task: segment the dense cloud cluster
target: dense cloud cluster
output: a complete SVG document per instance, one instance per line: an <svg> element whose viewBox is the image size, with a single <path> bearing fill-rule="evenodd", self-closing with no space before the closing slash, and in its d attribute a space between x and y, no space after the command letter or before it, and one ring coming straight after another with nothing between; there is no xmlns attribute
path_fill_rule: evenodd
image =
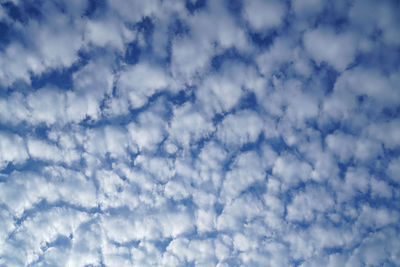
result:
<svg viewBox="0 0 400 267"><path fill-rule="evenodd" d="M0 0L0 266L316 266L343 267L400 266L400 5L396 0L287 0L186 0L178 1L156 0L58 0L44 1L22 0Z"/></svg>

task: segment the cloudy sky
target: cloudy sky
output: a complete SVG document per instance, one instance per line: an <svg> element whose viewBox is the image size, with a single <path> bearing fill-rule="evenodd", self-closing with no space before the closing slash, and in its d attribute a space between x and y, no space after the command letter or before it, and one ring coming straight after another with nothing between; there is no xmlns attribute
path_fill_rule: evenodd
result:
<svg viewBox="0 0 400 267"><path fill-rule="evenodd" d="M317 267L400 266L400 3L395 0L196 0L0 0L0 266L288 266Z"/></svg>

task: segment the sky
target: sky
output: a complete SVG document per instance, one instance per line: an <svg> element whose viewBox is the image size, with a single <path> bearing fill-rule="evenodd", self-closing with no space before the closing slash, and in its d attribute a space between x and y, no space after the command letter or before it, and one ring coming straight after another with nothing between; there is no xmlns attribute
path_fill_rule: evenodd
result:
<svg viewBox="0 0 400 267"><path fill-rule="evenodd" d="M400 2L395 0L105 0L0 0L0 266L272 266L326 267L400 266Z"/></svg>

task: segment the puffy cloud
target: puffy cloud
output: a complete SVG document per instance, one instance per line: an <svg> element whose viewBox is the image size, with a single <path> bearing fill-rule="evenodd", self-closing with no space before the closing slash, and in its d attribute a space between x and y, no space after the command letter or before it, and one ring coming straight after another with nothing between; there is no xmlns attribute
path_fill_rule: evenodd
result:
<svg viewBox="0 0 400 267"><path fill-rule="evenodd" d="M287 154L289 155L284 155L277 158L274 165L273 170L273 174L279 177L283 180L285 187L296 186L299 182L306 181L312 178L310 176L312 169L310 165L297 159L293 155Z"/></svg>
<svg viewBox="0 0 400 267"><path fill-rule="evenodd" d="M132 143L128 136L127 130L121 127L111 126L107 126L99 129L88 129L86 133L86 139L84 144L85 152L96 157L104 157L108 155L114 158L122 157L127 155L130 148L135 152L135 148Z"/></svg>
<svg viewBox="0 0 400 267"><path fill-rule="evenodd" d="M400 141L398 136L400 136L398 134L400 130L400 121L398 120L390 120L392 121L382 123L372 124L368 127L367 131L368 131L370 136L377 139L383 143L387 148L392 149L398 147L399 141Z"/></svg>
<svg viewBox="0 0 400 267"><path fill-rule="evenodd" d="M0 132L0 168L4 168L8 163L17 164L23 163L23 162L28 159L29 155L24 140L19 136L14 134L14 135L3 132Z"/></svg>
<svg viewBox="0 0 400 267"><path fill-rule="evenodd" d="M9 266L192 266L398 266L400 262L398 246L399 196L399 70L399 7L392 1L341 1L297 0L282 2L272 0L216 1L121 1L60 1L33 3L15 0L2 3L0 9L0 265Z"/></svg>
<svg viewBox="0 0 400 267"><path fill-rule="evenodd" d="M136 65L128 69L122 73L119 79L118 84L118 90L123 97L127 97L130 101L131 106L134 108L139 108L145 104L148 98L156 92L162 89L166 89L169 84L169 79L163 70L156 66L151 66L145 63L141 63L143 64Z"/></svg>
<svg viewBox="0 0 400 267"><path fill-rule="evenodd" d="M31 83L31 74L39 75L51 69L69 67L78 59L78 52L84 43L82 39L83 31L83 21L75 18L65 13L59 12L57 5L53 3L40 3L37 7L41 14L41 22L32 18L23 23L20 21L13 21L8 27L12 27L17 35L23 36L22 40L18 37L12 40L13 42L0 54L2 69L0 73L1 80L1 84L8 86L18 80L22 80L28 83ZM28 17L32 15L22 3L14 7L19 13L21 17L26 16ZM67 11L79 12L79 8L75 9L73 8ZM79 13L73 15L79 17ZM64 44L69 42L69 46ZM30 47L27 50L26 45Z"/></svg>
<svg viewBox="0 0 400 267"><path fill-rule="evenodd" d="M53 124L59 121L62 121L65 117L65 95L59 91L48 89L43 89L29 95L27 98L28 107L32 110L32 123L37 124L43 122L49 124Z"/></svg>
<svg viewBox="0 0 400 267"><path fill-rule="evenodd" d="M276 1L248 0L244 2L244 15L250 24L252 28L258 31L268 30L274 27L280 26L285 15L285 7L282 2Z"/></svg>
<svg viewBox="0 0 400 267"><path fill-rule="evenodd" d="M62 158L61 151L55 146L42 141L41 140L29 139L27 144L28 148L29 154L32 158L47 161L54 161L56 162L61 160Z"/></svg>
<svg viewBox="0 0 400 267"><path fill-rule="evenodd" d="M127 28L120 24L120 22L111 20L103 20L99 21L89 21L86 25L85 33L85 37L89 43L98 46L103 47L108 45L117 49L122 50L124 49L124 43L128 43L133 38L133 34Z"/></svg>
<svg viewBox="0 0 400 267"><path fill-rule="evenodd" d="M399 158L395 158L389 162L389 165L387 171L388 174L391 179L397 182L400 182L400 178L399 174L400 168L400 160Z"/></svg>
<svg viewBox="0 0 400 267"><path fill-rule="evenodd" d="M326 142L328 147L335 155L339 157L340 162L345 162L349 160L353 155L355 148L355 142L354 138L350 135L346 135L342 133L338 133L336 134L332 134L326 137Z"/></svg>
<svg viewBox="0 0 400 267"><path fill-rule="evenodd" d="M235 19L231 17L226 7L224 2L217 1L207 2L206 7L193 14L193 16L189 16L184 20L190 28L189 37L175 38L172 43L172 53L171 57L172 65L172 72L176 78L192 84L197 76L201 76L208 68L211 62L213 56L227 49L235 48L244 51L251 49L245 31L235 23Z"/></svg>
<svg viewBox="0 0 400 267"><path fill-rule="evenodd" d="M378 4L373 1L355 1L349 13L349 17L358 29L364 31L368 34L375 30L379 30L383 33L381 38L388 44L391 45L398 45L399 43L398 39L400 32L397 27L400 22L396 13L397 8L393 2L389 1L384 1L378 5Z"/></svg>
<svg viewBox="0 0 400 267"><path fill-rule="evenodd" d="M255 142L263 130L263 123L261 118L256 113L249 111L243 111L236 114L231 114L225 117L223 121L218 129L217 134L218 139L222 141L225 145L242 145L249 142Z"/></svg>
<svg viewBox="0 0 400 267"><path fill-rule="evenodd" d="M30 112L27 105L26 100L23 94L19 93L14 93L5 98L0 98L0 111L1 109L0 116L1 122L8 124L18 124L20 121L25 120L29 117Z"/></svg>
<svg viewBox="0 0 400 267"><path fill-rule="evenodd" d="M170 138L183 145L186 146L190 145L202 138L209 136L214 130L214 126L211 121L207 120L205 116L191 105L186 104L182 106L174 109L174 116L170 124L169 130Z"/></svg>
<svg viewBox="0 0 400 267"><path fill-rule="evenodd" d="M357 50L357 41L354 36L350 33L342 33L336 34L332 29L322 28L318 28L304 34L304 43L305 47L319 66L323 61L333 66L336 70L341 71L345 70L348 65L354 60Z"/></svg>
<svg viewBox="0 0 400 267"><path fill-rule="evenodd" d="M253 152L249 152L247 153L242 153L236 158L231 171L227 173L225 179L223 183L221 195L224 201L228 201L229 202L236 197L242 192L244 191L255 182L262 181L265 177L265 170L264 163L260 157Z"/></svg>
<svg viewBox="0 0 400 267"><path fill-rule="evenodd" d="M127 127L130 136L132 141L137 144L138 148L141 150L154 150L157 146L164 138L166 134L166 123L161 117L156 114L152 112L147 112L145 113L141 113L138 119L138 123L130 123ZM170 148L170 151L173 151L173 148Z"/></svg>
<svg viewBox="0 0 400 267"><path fill-rule="evenodd" d="M291 204L287 208L287 219L297 221L304 221L309 222L315 219L319 214L324 212L333 208L334 204L333 198L324 190L322 189L307 187L305 191L295 195L293 199Z"/></svg>

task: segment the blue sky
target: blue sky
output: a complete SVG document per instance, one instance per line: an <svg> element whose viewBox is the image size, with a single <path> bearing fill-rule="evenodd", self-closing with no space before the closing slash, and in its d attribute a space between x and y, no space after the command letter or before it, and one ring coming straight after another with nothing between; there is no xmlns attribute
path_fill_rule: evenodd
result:
<svg viewBox="0 0 400 267"><path fill-rule="evenodd" d="M331 267L400 266L400 7L398 1L352 0L327 1L321 0L192 0L178 1L156 0L45 0L0 0L0 266L327 266Z"/></svg>

